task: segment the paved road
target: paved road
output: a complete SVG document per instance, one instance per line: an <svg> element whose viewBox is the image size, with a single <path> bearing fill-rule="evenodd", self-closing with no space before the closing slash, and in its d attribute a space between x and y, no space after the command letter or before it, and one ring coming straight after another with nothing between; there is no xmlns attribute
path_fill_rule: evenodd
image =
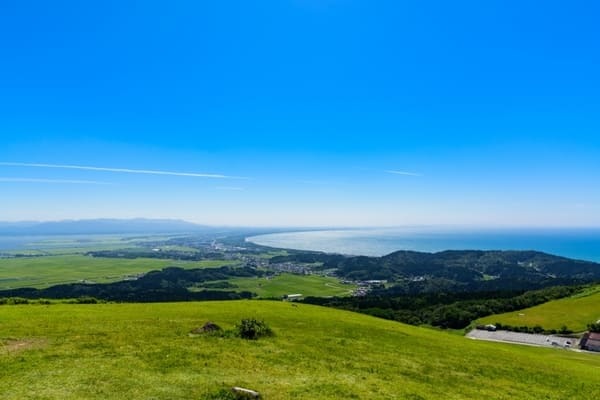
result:
<svg viewBox="0 0 600 400"><path fill-rule="evenodd" d="M472 339L496 341L531 345L549 347L564 347L578 348L578 339L567 338L551 335L530 334L497 330L493 332L474 329L465 336Z"/></svg>

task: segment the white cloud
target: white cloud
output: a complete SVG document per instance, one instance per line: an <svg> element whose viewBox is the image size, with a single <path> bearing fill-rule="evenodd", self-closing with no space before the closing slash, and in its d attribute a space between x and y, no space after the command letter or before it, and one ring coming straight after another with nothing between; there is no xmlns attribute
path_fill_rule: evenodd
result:
<svg viewBox="0 0 600 400"><path fill-rule="evenodd" d="M119 168L99 167L91 166L69 165L55 164L33 163L7 162L0 162L1 166L29 167L40 168L70 169L122 173L138 174L161 175L207 178L220 179L248 179L243 177L238 177L219 174L198 173L192 172L178 172L158 170L148 170Z"/></svg>

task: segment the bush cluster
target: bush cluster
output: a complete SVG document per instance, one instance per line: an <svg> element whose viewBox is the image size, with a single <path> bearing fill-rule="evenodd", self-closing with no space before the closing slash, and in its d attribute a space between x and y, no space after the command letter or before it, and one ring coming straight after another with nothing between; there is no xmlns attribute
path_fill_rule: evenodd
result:
<svg viewBox="0 0 600 400"><path fill-rule="evenodd" d="M597 323L592 323L587 326L589 331L591 332L600 333L600 322L595 322Z"/></svg>
<svg viewBox="0 0 600 400"><path fill-rule="evenodd" d="M395 287L370 293L366 297L324 298L307 297L303 302L350 310L414 325L429 325L443 328L456 329L463 329L470 325L472 321L485 316L518 310L544 303L548 301L570 296L582 290L582 286L559 286L524 292L451 292L425 293L413 295L395 295Z"/></svg>
<svg viewBox="0 0 600 400"><path fill-rule="evenodd" d="M27 299L18 297L4 297L0 298L0 305L13 305L28 304L31 302Z"/></svg>
<svg viewBox="0 0 600 400"><path fill-rule="evenodd" d="M547 335L554 334L561 334L566 335L571 334L574 332L566 326L562 326L559 330L555 329L545 329L541 326L537 325L533 327L523 326L513 326L497 322L494 324L498 330L502 330L516 332L535 334L543 334Z"/></svg>
<svg viewBox="0 0 600 400"><path fill-rule="evenodd" d="M256 340L262 337L268 336L272 336L273 333L271 329L264 321L251 318L248 319L242 319L239 324L236 325L236 332L239 337L243 339L252 340Z"/></svg>

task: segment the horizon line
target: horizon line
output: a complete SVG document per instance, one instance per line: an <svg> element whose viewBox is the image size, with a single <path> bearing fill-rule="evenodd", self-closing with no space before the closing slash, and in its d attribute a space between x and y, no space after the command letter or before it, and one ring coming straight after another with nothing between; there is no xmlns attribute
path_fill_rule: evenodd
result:
<svg viewBox="0 0 600 400"><path fill-rule="evenodd" d="M546 226L534 225L502 225L458 224L454 223L442 224L432 224L378 225L269 225L254 225L246 224L234 225L225 223L223 224L214 224L203 222L198 222L182 218L154 217L125 217L121 218L117 217L90 217L88 218L73 218L51 219L9 220L0 219L0 223L36 223L59 222L88 221L106 220L123 221L139 220L183 222L210 227L254 228L295 229L321 230L382 229L426 228L487 229L576 229L600 229L600 225L550 225Z"/></svg>

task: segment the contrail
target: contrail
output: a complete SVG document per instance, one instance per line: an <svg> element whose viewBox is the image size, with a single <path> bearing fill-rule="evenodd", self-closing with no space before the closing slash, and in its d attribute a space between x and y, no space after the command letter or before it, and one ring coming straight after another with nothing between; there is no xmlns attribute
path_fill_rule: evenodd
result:
<svg viewBox="0 0 600 400"><path fill-rule="evenodd" d="M136 174L163 175L175 176L194 177L218 179L248 179L244 177L238 177L219 174L196 173L186 172L179 172L156 170L145 170L121 168L98 167L92 166L68 165L54 164L32 163L8 162L0 162L0 166L32 167L39 168L73 169L76 170L101 171L106 172L125 173Z"/></svg>
<svg viewBox="0 0 600 400"><path fill-rule="evenodd" d="M53 179L31 178L18 178L4 177L0 177L0 182L30 183L38 183L61 184L80 184L103 185L112 185L112 183L106 182L97 181L81 180L67 180Z"/></svg>
<svg viewBox="0 0 600 400"><path fill-rule="evenodd" d="M384 171L391 174L392 174L408 176L423 176L422 174L418 173L403 171L389 170Z"/></svg>

